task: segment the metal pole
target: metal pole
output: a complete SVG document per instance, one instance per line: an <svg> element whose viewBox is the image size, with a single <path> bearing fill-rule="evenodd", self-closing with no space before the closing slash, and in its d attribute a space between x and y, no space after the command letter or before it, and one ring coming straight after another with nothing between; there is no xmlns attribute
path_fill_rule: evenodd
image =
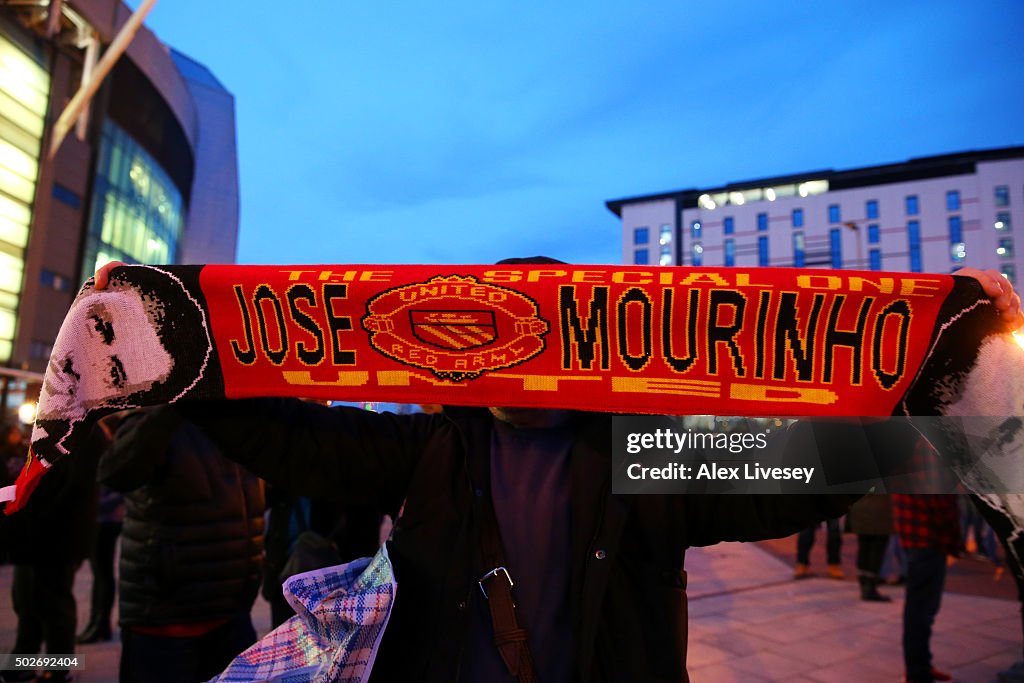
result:
<svg viewBox="0 0 1024 683"><path fill-rule="evenodd" d="M60 116L54 126L48 157L52 160L69 130L98 90L104 79L119 58L125 51L141 26L146 16L155 4L157 0L144 0L138 9L132 14L104 53L88 81L84 79L81 86Z"/></svg>

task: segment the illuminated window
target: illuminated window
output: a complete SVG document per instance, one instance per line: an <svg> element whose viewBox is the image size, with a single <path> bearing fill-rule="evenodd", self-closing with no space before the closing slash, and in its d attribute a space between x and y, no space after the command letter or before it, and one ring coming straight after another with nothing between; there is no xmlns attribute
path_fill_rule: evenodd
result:
<svg viewBox="0 0 1024 683"><path fill-rule="evenodd" d="M666 245L661 246L660 251L659 264L663 266L668 265L672 265L672 249L670 245L664 244Z"/></svg>
<svg viewBox="0 0 1024 683"><path fill-rule="evenodd" d="M83 272L93 272L97 266L111 259L134 263L173 263L176 258L177 247L183 225L183 200L180 192L154 158L116 124L105 121L93 193L93 206L86 241Z"/></svg>
<svg viewBox="0 0 1024 683"><path fill-rule="evenodd" d="M41 142L45 124L50 86L49 75L39 50L24 49L0 27L0 365L10 362L16 326L16 312L18 308L24 272L24 249L28 243L39 165Z"/></svg>
<svg viewBox="0 0 1024 683"><path fill-rule="evenodd" d="M794 259L793 263L794 267L804 267L806 263L805 252L805 245L804 234L801 232L793 233L793 245Z"/></svg>
<svg viewBox="0 0 1024 683"><path fill-rule="evenodd" d="M660 230L660 234L659 241L661 245L665 245L670 243L672 239L672 226L667 224L662 224Z"/></svg>
<svg viewBox="0 0 1024 683"><path fill-rule="evenodd" d="M692 266L701 266L702 262L703 248L701 244L697 243L692 245Z"/></svg>
<svg viewBox="0 0 1024 683"><path fill-rule="evenodd" d="M702 223L699 221L693 221L691 225L691 235L694 240L698 240L701 239L702 233Z"/></svg>
<svg viewBox="0 0 1024 683"><path fill-rule="evenodd" d="M996 214L996 218L994 225L995 230L1002 232L1008 232L1012 230L1011 214L1008 212L999 212Z"/></svg>
<svg viewBox="0 0 1024 683"><path fill-rule="evenodd" d="M1016 284L1016 272L1014 264L1004 264L1000 266L1000 270L1001 274L1009 280L1012 284Z"/></svg>
<svg viewBox="0 0 1024 683"><path fill-rule="evenodd" d="M999 239L997 243L996 254L1002 258L1013 258L1013 241L1012 237L1004 237Z"/></svg>

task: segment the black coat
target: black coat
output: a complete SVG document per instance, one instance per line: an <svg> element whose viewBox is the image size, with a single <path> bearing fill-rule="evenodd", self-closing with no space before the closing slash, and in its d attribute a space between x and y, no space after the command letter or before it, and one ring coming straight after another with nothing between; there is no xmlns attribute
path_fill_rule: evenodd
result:
<svg viewBox="0 0 1024 683"><path fill-rule="evenodd" d="M293 400L261 399L187 405L182 410L205 427L226 452L268 481L295 493L386 506L404 496L407 503L388 546L399 587L394 609L376 661L373 681L455 681L472 601L479 599L469 520L473 490L466 468L467 453L489 453L492 420L487 410L447 409L446 414L397 416L344 408L330 409ZM687 625L684 560L685 548L732 540L751 540L788 535L822 519L841 515L848 499L806 495L784 496L617 496L611 494L611 419L607 415L578 413L572 419L576 440L570 455L572 542L571 609L575 650L572 654L580 681L684 681Z"/></svg>
<svg viewBox="0 0 1024 683"><path fill-rule="evenodd" d="M126 495L119 570L119 604L121 624L156 626L210 621L250 611L262 577L264 493L261 480L224 456L199 428L181 420L172 409L165 407L140 411L124 420L111 447L100 461L99 478L105 485Z"/></svg>

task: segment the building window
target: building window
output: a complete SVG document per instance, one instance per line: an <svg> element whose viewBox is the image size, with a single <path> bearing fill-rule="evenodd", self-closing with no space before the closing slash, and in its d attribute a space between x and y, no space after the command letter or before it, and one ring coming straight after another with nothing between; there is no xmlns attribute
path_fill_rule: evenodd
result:
<svg viewBox="0 0 1024 683"><path fill-rule="evenodd" d="M797 208L792 210L792 225L794 228L798 227L802 227L804 224L804 212L802 208Z"/></svg>
<svg viewBox="0 0 1024 683"><path fill-rule="evenodd" d="M960 216L950 216L948 220L950 243L963 242L962 227L962 220Z"/></svg>
<svg viewBox="0 0 1024 683"><path fill-rule="evenodd" d="M40 281L43 286L56 291L67 292L71 290L71 284L69 279L65 277L48 270L44 269L40 271Z"/></svg>
<svg viewBox="0 0 1024 683"><path fill-rule="evenodd" d="M804 232L793 233L793 250L794 254L793 263L793 267L803 267L806 265L805 254L805 247Z"/></svg>
<svg viewBox="0 0 1024 683"><path fill-rule="evenodd" d="M1003 237L998 240L996 251L997 255L1003 258L1013 258L1013 241L1012 237Z"/></svg>
<svg viewBox="0 0 1024 683"><path fill-rule="evenodd" d="M830 242L831 267L834 269L842 269L842 247L841 230L837 228L832 228L829 235Z"/></svg>
<svg viewBox="0 0 1024 683"><path fill-rule="evenodd" d="M759 266L766 267L769 265L769 251L768 236L758 236L758 258Z"/></svg>
<svg viewBox="0 0 1024 683"><path fill-rule="evenodd" d="M1016 275L1015 266L1012 264L1003 264L1000 268L1002 275L1008 279L1012 284L1016 285Z"/></svg>
<svg viewBox="0 0 1024 683"><path fill-rule="evenodd" d="M840 222L841 218L840 206L836 204L828 205L828 217L829 223L836 223Z"/></svg>
<svg viewBox="0 0 1024 683"><path fill-rule="evenodd" d="M659 265L665 266L672 265L671 245L663 245L660 250Z"/></svg>
<svg viewBox="0 0 1024 683"><path fill-rule="evenodd" d="M994 187L994 196L995 206L1000 207L1010 206L1009 187L1004 185Z"/></svg>
<svg viewBox="0 0 1024 683"><path fill-rule="evenodd" d="M636 249L634 252L634 264L641 265L647 265L649 262L649 251L646 249Z"/></svg>
<svg viewBox="0 0 1024 683"><path fill-rule="evenodd" d="M668 224L662 224L660 230L659 241L661 245L666 245L671 243L672 239L672 226Z"/></svg>
<svg viewBox="0 0 1024 683"><path fill-rule="evenodd" d="M735 265L735 245L733 239L726 239L724 243L724 266L731 267Z"/></svg>
<svg viewBox="0 0 1024 683"><path fill-rule="evenodd" d="M10 362L24 275L25 250L29 239L41 152L41 141L46 125L50 86L50 72L46 57L49 51L36 44L35 48L24 49L19 42L10 40L7 35L7 23L5 18L0 27L0 366Z"/></svg>
<svg viewBox="0 0 1024 683"><path fill-rule="evenodd" d="M768 213L757 213L757 231L764 232L768 230Z"/></svg>
<svg viewBox="0 0 1024 683"><path fill-rule="evenodd" d="M919 211L919 203L917 195L908 195L905 199L905 209L908 216L918 215Z"/></svg>
<svg viewBox="0 0 1024 683"><path fill-rule="evenodd" d="M869 250L869 270L878 271L882 269L882 263L881 250L877 248L873 248Z"/></svg>
<svg viewBox="0 0 1024 683"><path fill-rule="evenodd" d="M180 191L154 157L126 132L108 119L104 122L91 203L90 217L81 272L91 273L107 261L116 260L132 263L173 263L177 256L177 248L184 222L184 202Z"/></svg>
<svg viewBox="0 0 1024 683"><path fill-rule="evenodd" d="M875 244L879 243L880 239L880 232L878 224L868 224L868 240L869 244Z"/></svg>
<svg viewBox="0 0 1024 683"><path fill-rule="evenodd" d="M68 206L74 209L79 209L81 206L81 199L78 194L66 187L58 183L54 183L52 190L52 196L59 201Z"/></svg>
<svg viewBox="0 0 1024 683"><path fill-rule="evenodd" d="M879 208L878 201L874 199L866 201L866 218L871 219L877 219L879 216Z"/></svg>
<svg viewBox="0 0 1024 683"><path fill-rule="evenodd" d="M908 221L908 238L910 269L913 272L922 272L920 225L918 221Z"/></svg>
<svg viewBox="0 0 1024 683"><path fill-rule="evenodd" d="M702 223L699 221L693 221L691 225L691 235L694 240L698 240L701 239L702 233Z"/></svg>
<svg viewBox="0 0 1024 683"><path fill-rule="evenodd" d="M702 266L702 260L703 248L701 244L697 243L692 245L692 266Z"/></svg>
<svg viewBox="0 0 1024 683"><path fill-rule="evenodd" d="M41 340L32 340L30 344L30 350L29 354L31 359L35 360L42 359L48 359L52 353L53 348L52 343Z"/></svg>
<svg viewBox="0 0 1024 683"><path fill-rule="evenodd" d="M723 228L724 234L733 234L734 230L734 217L725 217L724 219Z"/></svg>
<svg viewBox="0 0 1024 683"><path fill-rule="evenodd" d="M946 207L948 211L959 211L961 203L960 198L960 194L958 190L951 190L946 192Z"/></svg>
<svg viewBox="0 0 1024 683"><path fill-rule="evenodd" d="M1008 232L1012 230L1011 214L1008 212L998 212L996 215L996 219L994 225L995 230L1002 232Z"/></svg>
<svg viewBox="0 0 1024 683"><path fill-rule="evenodd" d="M649 228L645 226L646 227L638 227L633 230L633 241L635 245L644 245L649 243Z"/></svg>

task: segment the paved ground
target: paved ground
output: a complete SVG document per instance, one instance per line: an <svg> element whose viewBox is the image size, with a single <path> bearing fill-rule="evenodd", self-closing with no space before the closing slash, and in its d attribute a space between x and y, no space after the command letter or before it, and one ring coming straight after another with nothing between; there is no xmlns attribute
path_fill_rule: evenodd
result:
<svg viewBox="0 0 1024 683"><path fill-rule="evenodd" d="M903 591L895 588L884 589L895 599L891 604L871 604L858 601L855 582L816 578L792 582L790 565L758 544L723 544L688 552L690 619L689 669L693 683L713 683L777 681L818 683L901 680L900 627ZM1021 658L1021 630L1018 603L1012 599L946 592L932 641L938 667L951 671L960 683L989 683L997 672ZM88 668L78 678L83 683L115 683L119 644L115 642L80 647ZM11 567L0 567L0 652L8 652L14 640L15 619L10 605ZM88 567L83 567L76 580L80 624L87 618L90 578ZM261 599L253 612L258 631L265 632L269 624L269 609Z"/></svg>

